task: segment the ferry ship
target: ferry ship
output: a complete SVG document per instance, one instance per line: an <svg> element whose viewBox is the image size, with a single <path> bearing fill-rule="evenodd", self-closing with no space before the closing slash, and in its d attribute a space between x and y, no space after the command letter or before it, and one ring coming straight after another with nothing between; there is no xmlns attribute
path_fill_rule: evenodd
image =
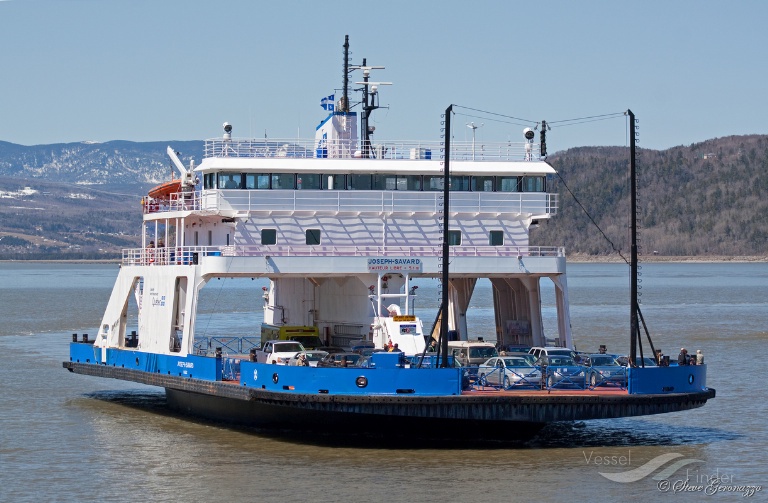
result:
<svg viewBox="0 0 768 503"><path fill-rule="evenodd" d="M65 367L75 373L128 380L165 388L169 406L200 416L265 427L316 428L346 432L375 432L385 428L402 432L499 435L507 438L528 436L549 422L644 415L697 408L715 395L706 385L706 366L627 368L626 387L566 386L544 379L523 387L491 386L477 376L477 369L457 366L447 342L484 339L500 346L551 346L542 318L541 281L553 283L556 301L555 346L573 349L564 247L530 246L529 232L543 221L556 216L559 203L553 182L556 173L530 128L519 143L454 142L447 131L444 142L374 142L368 118L377 107L381 83L372 81L369 74L380 67L350 65L345 41L343 96L324 100L328 115L318 124L313 141L242 139L233 136L233 126L225 122L222 137L206 140L202 162L185 166L170 146L167 153L181 176L154 189L143 199L142 246L123 252L122 264L95 339L73 340ZM255 326L253 337L196 337L198 299L204 286L214 278L258 278L270 281L253 306L263 305L265 332ZM367 346L379 350L396 346L400 351L375 351L360 367L283 365L261 358L271 340L292 331L310 334L329 346ZM485 278L492 284L496 333L469 333L466 318L476 283ZM414 281L428 277L440 280L443 298L440 310L424 320L413 312ZM359 114L349 104L349 76L358 73L362 93Z"/></svg>

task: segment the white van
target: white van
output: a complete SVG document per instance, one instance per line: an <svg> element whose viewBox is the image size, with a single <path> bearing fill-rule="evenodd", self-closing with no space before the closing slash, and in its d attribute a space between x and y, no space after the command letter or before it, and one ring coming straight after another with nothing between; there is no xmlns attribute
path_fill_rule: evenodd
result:
<svg viewBox="0 0 768 503"><path fill-rule="evenodd" d="M575 359L576 355L575 351L571 349L563 347L557 347L547 346L545 347L533 347L527 352L530 354L535 356L538 361L542 356L568 356Z"/></svg>
<svg viewBox="0 0 768 503"><path fill-rule="evenodd" d="M448 341L449 354L453 355L458 362L463 366L476 366L480 365L490 358L498 355L498 351L493 343L475 340L475 341Z"/></svg>

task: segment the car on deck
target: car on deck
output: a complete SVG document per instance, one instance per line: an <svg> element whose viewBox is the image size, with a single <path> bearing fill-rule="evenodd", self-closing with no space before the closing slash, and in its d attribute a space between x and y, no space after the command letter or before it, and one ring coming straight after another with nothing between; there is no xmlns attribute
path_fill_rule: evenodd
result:
<svg viewBox="0 0 768 503"><path fill-rule="evenodd" d="M338 367L342 366L351 367L355 365L361 357L363 356L357 353L346 352L342 353L331 353L317 363L317 367Z"/></svg>
<svg viewBox="0 0 768 503"><path fill-rule="evenodd" d="M301 343L295 341L277 340L270 340L264 342L261 348L253 352L257 362L262 363L279 364L286 365L293 356L300 352L304 352L305 350Z"/></svg>
<svg viewBox="0 0 768 503"><path fill-rule="evenodd" d="M302 354L304 355L309 365L314 367L318 366L318 362L320 361L329 355L329 353L325 351L312 350L308 350L304 352L300 352L295 355L289 360L288 365L298 365L297 361Z"/></svg>
<svg viewBox="0 0 768 503"><path fill-rule="evenodd" d="M584 366L577 364L571 356L563 355L558 355L546 356L539 357L537 363L546 377L546 387L552 389L576 388L583 389L586 387L586 370Z"/></svg>
<svg viewBox="0 0 768 503"><path fill-rule="evenodd" d="M527 355L522 355L518 356L500 356L490 358L478 367L478 383L482 386L492 385L507 389L514 387L539 387L541 384L541 369L533 365Z"/></svg>
<svg viewBox="0 0 768 503"><path fill-rule="evenodd" d="M606 385L617 385L623 387L627 387L627 367L621 366L615 355L605 354L589 354L586 358L582 358L581 364L586 370L586 379L590 387L594 387Z"/></svg>

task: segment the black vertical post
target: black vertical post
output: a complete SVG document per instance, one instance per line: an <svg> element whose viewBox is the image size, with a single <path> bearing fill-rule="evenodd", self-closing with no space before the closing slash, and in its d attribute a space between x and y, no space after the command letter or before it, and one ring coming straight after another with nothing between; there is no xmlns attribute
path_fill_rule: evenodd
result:
<svg viewBox="0 0 768 503"><path fill-rule="evenodd" d="M444 186L443 193L444 197L443 216L442 270L441 318L440 337L442 349L442 362L441 367L448 368L448 308L449 268L449 204L450 182L450 170L449 166L450 158L450 150L451 128L450 124L452 109L452 104L446 110L445 127L446 125L445 145L444 168Z"/></svg>
<svg viewBox="0 0 768 503"><path fill-rule="evenodd" d="M367 84L363 84L363 97L361 119L361 140L363 145L362 152L362 158L370 158L370 151L369 116L373 108L368 104L369 94ZM367 83L369 80L369 76L364 72L363 82ZM367 65L366 58L363 58L362 63L363 68Z"/></svg>
<svg viewBox="0 0 768 503"><path fill-rule="evenodd" d="M349 112L348 90L349 76L349 36L345 34L345 42L343 46L344 50L344 65L343 86L342 107L341 112Z"/></svg>
<svg viewBox="0 0 768 503"><path fill-rule="evenodd" d="M629 355L629 366L636 366L636 361L639 328L638 317L638 305L637 292L638 273L637 262L638 258L637 249L637 235L636 172L636 148L635 125L635 116L631 110L627 110L630 123L629 129L630 135L630 181L631 185L630 192L631 197L630 224L631 229L630 290L630 298L631 344Z"/></svg>

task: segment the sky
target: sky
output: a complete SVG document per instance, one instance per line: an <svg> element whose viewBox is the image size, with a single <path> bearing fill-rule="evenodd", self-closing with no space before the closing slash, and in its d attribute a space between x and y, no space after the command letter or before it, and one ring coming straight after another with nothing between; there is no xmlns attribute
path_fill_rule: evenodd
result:
<svg viewBox="0 0 768 503"><path fill-rule="evenodd" d="M199 0L0 0L0 140L24 145L115 140L142 141L199 140L221 136L224 121L233 124L233 137L313 138L316 125L328 114L320 106L320 99L341 89L344 36L350 36L351 63L386 66L373 72L371 80L394 83L380 88L380 109L374 112L375 141L435 141L440 138L442 116L453 103L453 138L472 141L473 129L477 141L523 141L523 128L545 120L550 124L547 140L550 154L573 147L628 145L628 120L622 113L630 108L637 117L639 147L661 150L730 135L768 134L767 2L759 0L732 1L682 0L525 2L509 0L387 0L382 2ZM361 80L356 71L351 82Z"/></svg>

